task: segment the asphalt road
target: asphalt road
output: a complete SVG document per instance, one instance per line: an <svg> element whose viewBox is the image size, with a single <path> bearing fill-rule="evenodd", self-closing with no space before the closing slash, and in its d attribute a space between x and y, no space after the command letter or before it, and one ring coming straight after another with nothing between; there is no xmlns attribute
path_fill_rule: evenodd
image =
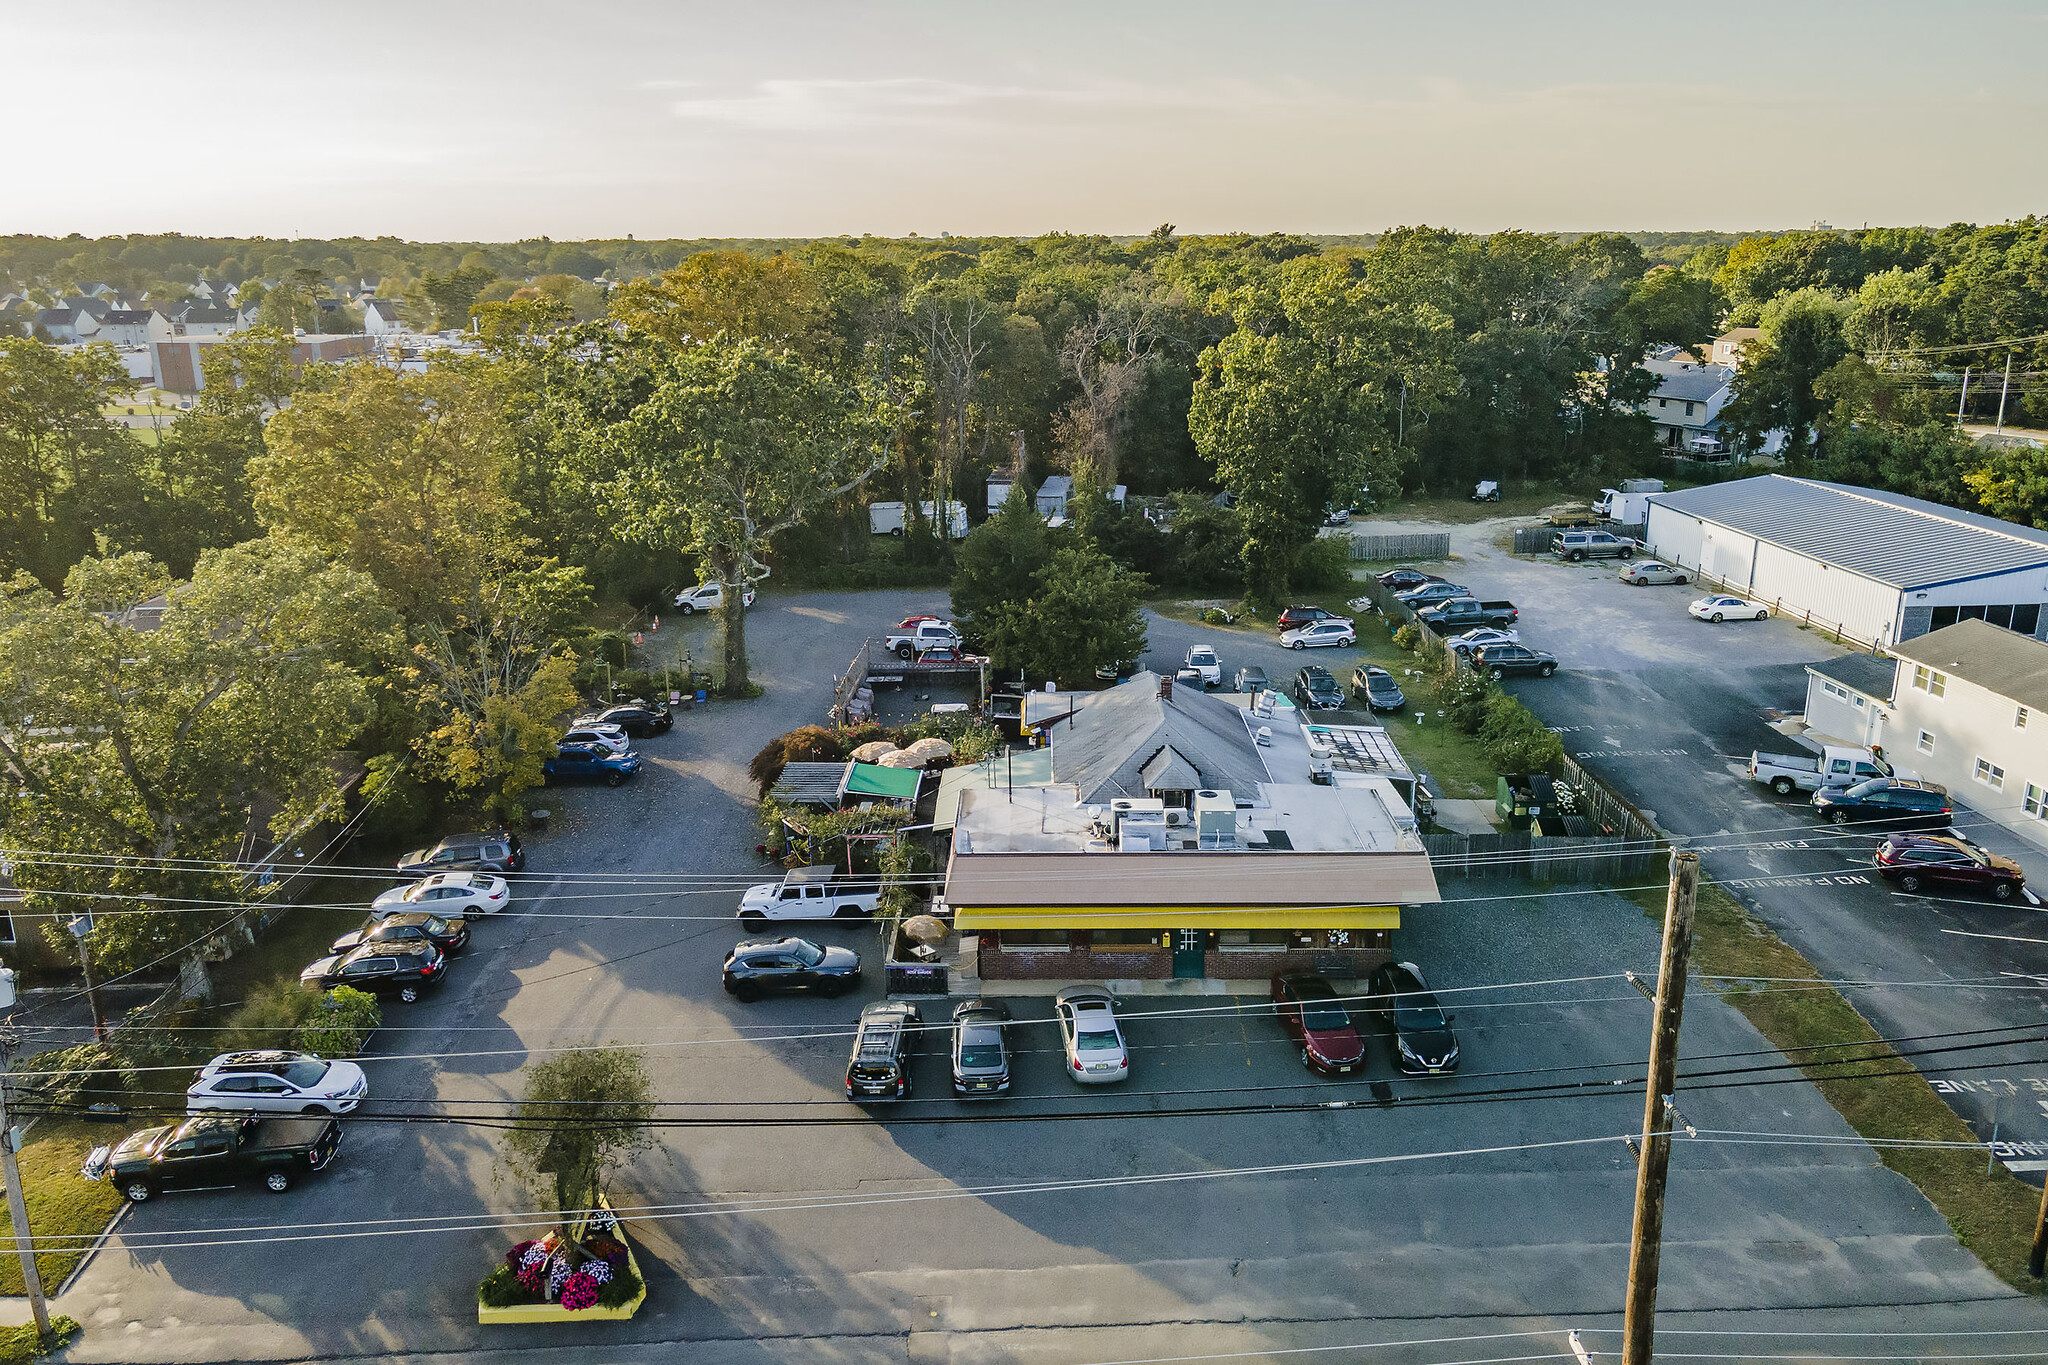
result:
<svg viewBox="0 0 2048 1365"><path fill-rule="evenodd" d="M1561 1352L1564 1328L1612 1332L1625 1285L1633 1165L1617 1136L1640 1123L1640 1100L1614 1086L1646 1048L1648 1005L1613 974L1655 966L1657 928L1618 895L1448 883L1445 904L1411 914L1399 940L1457 1012L1465 1074L1439 1082L1395 1078L1376 1037L1371 1076L1345 1086L1310 1079L1269 1018L1157 999L1129 1022L1135 1073L1114 1093L1066 1084L1048 1024L1020 1024L1019 1098L975 1109L945 1097L940 1058L919 1062L920 1101L885 1112L848 1107L838 1095L849 1026L866 997L737 1004L719 991L717 963L738 934L729 886L686 881L755 870L749 757L772 735L823 714L831 679L868 630L943 603L929 594L766 594L751 619L764 698L684 716L633 787L565 793L515 909L485 925L442 993L393 1019L370 1066L375 1100L330 1173L280 1198L257 1191L194 1193L136 1207L56 1305L88 1327L70 1360L469 1359L481 1350L562 1360L682 1353L699 1360L1090 1361L1528 1332L1487 1356ZM1703 1133L1675 1158L1662 1296L1666 1330L1882 1331L2048 1327L2048 1312L1993 1280L1906 1183L1881 1167L1807 1084L1790 1081L1689 1096L1686 1115ZM608 1041L642 1045L665 1113L718 1124L671 1128L612 1188L617 1204L650 1210L631 1226L652 1293L633 1323L479 1328L472 1287L516 1236L467 1221L540 1207L503 1177L488 1127L393 1121L514 1098L523 1064L560 1048ZM1741 1017L1703 993L1687 1014L1686 1051L1701 1067L1768 1065L1775 1058ZM1374 1353L1394 1362L1464 1359L1474 1348L1431 1344ZM1563 1079L1592 1082L1558 1098L1484 1094ZM873 952L871 930L828 927L819 935ZM1178 659L1174 630L1158 623L1154 643ZM1253 1112L1187 1115L1170 1111L1220 1104ZM1300 1110L1304 1096L1351 1106Z"/></svg>
<svg viewBox="0 0 2048 1365"><path fill-rule="evenodd" d="M1702 852L1702 866L1832 979L1855 983L1846 995L1883 1035L1904 1040L2009 1028L2035 1028L2033 1039L2006 1046L1914 1058L1963 1117L2031 1180L2048 1157L2048 1051L2037 1031L2048 1011L2048 915L2026 904L1896 893L1871 870L1875 833L1839 833L1817 821L1803 796L1783 800L1747 780L1744 768L1752 751L1797 749L1769 721L1804 708L1807 663L1841 655L1840 648L1786 621L1702 624L1684 612L1697 587L1632 588L1621 583L1615 563L1577 565L1511 558L1474 536L1454 571L1478 590L1518 602L1524 641L1557 654L1563 667L1552 679L1514 679L1507 685L1560 735L1568 752ZM2038 868L2048 868L2041 852L1980 815L1964 811L1957 825L1973 837ZM1907 1048L1978 1043L1966 1036Z"/></svg>

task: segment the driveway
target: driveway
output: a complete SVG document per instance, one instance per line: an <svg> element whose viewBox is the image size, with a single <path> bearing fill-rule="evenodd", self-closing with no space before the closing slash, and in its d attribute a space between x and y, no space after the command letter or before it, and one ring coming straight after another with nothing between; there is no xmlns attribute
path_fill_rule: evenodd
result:
<svg viewBox="0 0 2048 1365"><path fill-rule="evenodd" d="M1550 680L1519 679L1507 685L1562 737L1567 751L1701 852L1704 867L1829 978L1854 984L1845 994L1886 1037L1918 1038L1990 1029L2038 1027L2048 1007L2048 917L2027 905L1897 894L1871 871L1872 834L1842 836L1819 824L1803 799L1781 800L1747 780L1744 769L1751 751L1799 749L1769 722L1804 708L1806 664L1843 653L1822 637L1779 619L1710 625L1684 615L1693 587L1629 588L1618 579L1618 567L1515 558L1472 535L1452 571L1482 595L1516 600L1525 641L1559 655L1562 670ZM2001 1154L2032 1179L2048 1164L2048 1053L2037 1041L1915 1059L1982 1139L1999 1138ZM1964 816L1963 830L2048 876L2048 857L1980 817Z"/></svg>
<svg viewBox="0 0 2048 1365"><path fill-rule="evenodd" d="M1625 1286L1634 1164L1617 1136L1640 1123L1641 1099L1603 1082L1636 1073L1648 1038L1648 1005L1612 974L1655 967L1658 929L1622 896L1449 881L1444 904L1411 913L1400 941L1458 1015L1464 1074L1431 1081L1395 1077L1383 1038L1371 1038L1372 1074L1342 1085L1312 1079L1268 1018L1165 1000L1131 1018L1132 1082L1090 1093L1066 1083L1048 1022L1020 1022L1017 1098L975 1108L946 1097L940 1056L918 1060L918 1100L886 1110L849 1107L839 1093L849 1029L863 998L734 1003L717 984L738 884L758 873L748 759L771 736L823 714L832 678L869 629L943 604L934 593L766 594L750 620L765 697L683 716L673 734L645 743L645 779L624 789L565 792L514 909L485 924L445 991L393 1020L369 1066L375 1098L332 1171L281 1199L256 1191L188 1194L136 1208L56 1306L88 1327L68 1359L156 1361L517 1355L613 1360L621 1346L677 1343L704 1360L1078 1361L1524 1331L1558 1352L1564 1326L1612 1331ZM1905 1182L1879 1165L1808 1085L1793 1083L1685 1094L1686 1115L1703 1131L1824 1134L1840 1147L1745 1139L1680 1145L1667 1220L1664 1325L1810 1332L1915 1327L2048 1328L2048 1311L1994 1281ZM493 1129L462 1120L502 1112L528 1060L608 1040L643 1046L663 1107L657 1145L613 1184L616 1202L647 1211L631 1225L652 1294L633 1323L479 1329L472 1290L515 1235L475 1220L540 1207L500 1176ZM1742 1018L1703 991L1687 1013L1686 1054L1773 1054ZM1507 1099L1486 1093L1570 1078L1594 1083ZM873 932L846 926L817 934L873 954Z"/></svg>

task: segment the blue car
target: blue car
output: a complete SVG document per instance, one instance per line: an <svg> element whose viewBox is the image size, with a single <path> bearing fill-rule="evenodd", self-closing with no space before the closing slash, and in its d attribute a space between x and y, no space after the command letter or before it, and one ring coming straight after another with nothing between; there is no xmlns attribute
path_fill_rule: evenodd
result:
<svg viewBox="0 0 2048 1365"><path fill-rule="evenodd" d="M639 773L643 765L642 757L633 749L616 755L596 744L559 744L556 755L543 762L543 778L550 784L571 781L602 781L609 786L618 786Z"/></svg>

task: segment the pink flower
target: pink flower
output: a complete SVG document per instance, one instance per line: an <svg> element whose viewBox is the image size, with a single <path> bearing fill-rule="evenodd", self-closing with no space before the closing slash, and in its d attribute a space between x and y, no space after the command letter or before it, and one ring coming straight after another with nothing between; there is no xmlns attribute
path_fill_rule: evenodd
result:
<svg viewBox="0 0 2048 1365"><path fill-rule="evenodd" d="M598 1302L599 1282L591 1275L581 1270L568 1276L562 1286L559 1302L562 1308L569 1311L579 1311L588 1308Z"/></svg>

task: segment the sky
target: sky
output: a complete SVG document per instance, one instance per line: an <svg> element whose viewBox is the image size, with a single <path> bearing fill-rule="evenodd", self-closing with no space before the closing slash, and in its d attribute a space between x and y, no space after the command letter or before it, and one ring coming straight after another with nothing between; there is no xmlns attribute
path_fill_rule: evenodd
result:
<svg viewBox="0 0 2048 1365"><path fill-rule="evenodd" d="M359 236L460 240L1102 232L1369 232L1417 222L1469 230L1667 230L1995 221L2048 210L2048 0L1658 4L1140 0L866 3L359 0L347 6L199 0L0 1L0 48L13 56L0 87L0 232Z"/></svg>

